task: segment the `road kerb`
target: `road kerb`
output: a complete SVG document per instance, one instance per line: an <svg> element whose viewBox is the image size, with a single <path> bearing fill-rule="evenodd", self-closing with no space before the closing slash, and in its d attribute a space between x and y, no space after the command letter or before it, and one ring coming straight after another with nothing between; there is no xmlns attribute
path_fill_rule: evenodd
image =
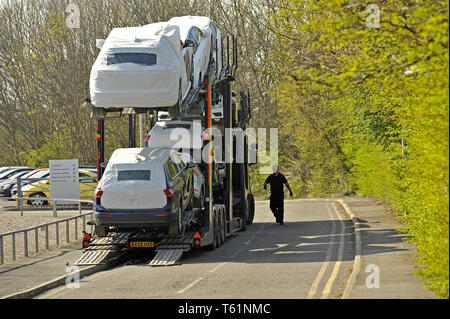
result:
<svg viewBox="0 0 450 319"><path fill-rule="evenodd" d="M347 213L352 219L354 225L355 231L355 256L352 271L341 299L347 299L351 298L352 289L353 289L356 279L361 267L361 252L362 246L360 230L360 225L358 220L346 203L342 200L338 200L344 208Z"/></svg>
<svg viewBox="0 0 450 319"><path fill-rule="evenodd" d="M66 280L68 276L73 276L77 272L72 272L54 279L42 284L23 291L5 296L0 298L1 299L30 299L43 293L49 290L62 286L66 284ZM116 266L121 263L122 255L120 255L113 259L112 259L104 264L89 266L78 271L79 275L79 279L93 274Z"/></svg>

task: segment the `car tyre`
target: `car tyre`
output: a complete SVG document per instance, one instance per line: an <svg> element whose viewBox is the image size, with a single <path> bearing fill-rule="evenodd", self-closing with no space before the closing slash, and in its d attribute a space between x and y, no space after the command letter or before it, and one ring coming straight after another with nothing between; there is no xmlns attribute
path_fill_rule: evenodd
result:
<svg viewBox="0 0 450 319"><path fill-rule="evenodd" d="M200 197L196 199L194 199L194 207L197 208L203 209L204 207L205 202L204 187L202 186L200 194Z"/></svg>
<svg viewBox="0 0 450 319"><path fill-rule="evenodd" d="M176 236L185 234L184 233L184 228L183 230L181 215L182 217L181 210L181 204L182 206L181 202L179 206L177 209L177 214L175 223L174 223L169 226L169 235Z"/></svg>
<svg viewBox="0 0 450 319"><path fill-rule="evenodd" d="M251 225L252 224L254 219L255 207L254 198L252 194L249 194L248 197L248 216L246 222L247 225Z"/></svg>
<svg viewBox="0 0 450 319"><path fill-rule="evenodd" d="M182 83L180 78L179 82L178 99L177 103L173 106L172 110L171 115L174 119L176 119L180 116L181 112L182 98L182 91L181 87Z"/></svg>
<svg viewBox="0 0 450 319"><path fill-rule="evenodd" d="M30 199L27 202L27 204L33 206L38 207L43 206L48 204L48 201L41 198L45 198L46 197L45 194L41 193L34 193L29 196Z"/></svg>

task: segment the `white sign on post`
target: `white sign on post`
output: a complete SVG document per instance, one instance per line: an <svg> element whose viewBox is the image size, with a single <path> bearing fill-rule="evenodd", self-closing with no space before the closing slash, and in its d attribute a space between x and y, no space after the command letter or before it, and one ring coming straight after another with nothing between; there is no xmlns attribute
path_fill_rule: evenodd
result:
<svg viewBox="0 0 450 319"><path fill-rule="evenodd" d="M56 201L56 204L78 204L79 196L79 182L78 159L73 159L69 160L49 160L50 176L50 189L52 198L73 199L75 201Z"/></svg>

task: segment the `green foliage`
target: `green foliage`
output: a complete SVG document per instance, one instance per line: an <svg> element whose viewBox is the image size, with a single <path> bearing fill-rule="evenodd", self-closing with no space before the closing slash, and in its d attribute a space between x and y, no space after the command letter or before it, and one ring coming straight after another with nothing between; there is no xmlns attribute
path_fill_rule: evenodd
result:
<svg viewBox="0 0 450 319"><path fill-rule="evenodd" d="M274 52L269 69L278 82L278 87L273 94L279 105L278 114L283 120L283 144L287 149L284 154L291 162L290 169L307 171L301 180L310 192L353 191L382 198L397 209L406 212L402 217L406 230L410 233L417 250L417 261L421 266L418 272L437 297L449 298L449 238L448 157L449 152L448 29L448 1L429 1L415 2L393 1L378 3L380 14L380 28L369 28L366 24L366 4L354 1L276 1L270 21L276 33Z"/></svg>
<svg viewBox="0 0 450 319"><path fill-rule="evenodd" d="M29 148L28 150L21 153L20 155L24 160L25 164L31 167L40 168L49 168L49 160L60 159L72 158L73 152L69 149L66 136L54 133L46 138L45 137L45 142L42 146L37 149L33 149Z"/></svg>

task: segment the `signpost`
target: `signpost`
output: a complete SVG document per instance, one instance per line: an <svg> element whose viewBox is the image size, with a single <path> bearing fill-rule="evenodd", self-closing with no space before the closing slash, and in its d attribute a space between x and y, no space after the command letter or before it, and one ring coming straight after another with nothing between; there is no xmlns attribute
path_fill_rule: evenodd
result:
<svg viewBox="0 0 450 319"><path fill-rule="evenodd" d="M78 163L78 159L72 159L68 160L49 160L50 176L50 189L52 198L72 199L75 201L60 200L55 202L58 204L78 204L79 196L79 180Z"/></svg>

